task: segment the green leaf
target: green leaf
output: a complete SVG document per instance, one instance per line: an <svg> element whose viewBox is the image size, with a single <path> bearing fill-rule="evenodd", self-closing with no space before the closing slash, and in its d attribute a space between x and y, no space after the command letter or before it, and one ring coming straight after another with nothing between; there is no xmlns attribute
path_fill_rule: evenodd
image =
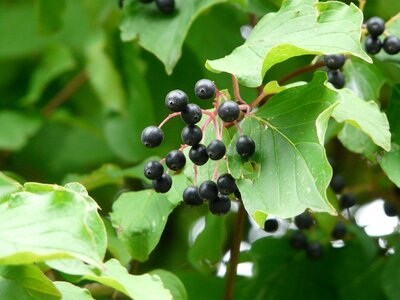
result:
<svg viewBox="0 0 400 300"><path fill-rule="evenodd" d="M61 294L61 300L93 300L93 299L89 291L89 290L78 287L70 283L66 282L59 281L55 281L54 284L55 286Z"/></svg>
<svg viewBox="0 0 400 300"><path fill-rule="evenodd" d="M49 185L33 183L25 183L23 191L12 193L5 203L0 204L0 240L2 241L0 249L0 264L25 264L53 259L68 258L77 258L89 264L101 267L106 247L106 235L103 222L97 212L97 206L94 200L84 194L68 188L55 185Z"/></svg>
<svg viewBox="0 0 400 300"><path fill-rule="evenodd" d="M238 179L238 184L246 210L261 226L267 214L285 218L297 215L307 208L317 211L336 213L334 209L327 199L326 190L331 179L332 171L327 159L323 143L328 120L340 97L336 92L325 85L326 75L321 72L317 72L309 84L288 89L274 96L252 117L246 119L241 126L245 135L251 136L256 143L256 153L252 156L250 161L243 161L235 152L235 145L238 134L232 139L228 153L231 171L234 177Z"/></svg>
<svg viewBox="0 0 400 300"><path fill-rule="evenodd" d="M187 293L185 287L178 277L174 274L165 270L159 269L150 272L151 275L156 275L161 278L165 288L167 288L171 293L174 300L187 300L188 298Z"/></svg>
<svg viewBox="0 0 400 300"><path fill-rule="evenodd" d="M224 279L219 277L204 274L196 272L179 272L175 274L177 274L184 284L187 290L188 294L188 299L193 300L216 299L223 299L225 286Z"/></svg>
<svg viewBox="0 0 400 300"><path fill-rule="evenodd" d="M0 202L3 202L3 199L5 199L5 197L15 192L20 190L22 187L19 183L10 178L6 176L2 173L0 171Z"/></svg>
<svg viewBox="0 0 400 300"><path fill-rule="evenodd" d="M375 144L387 151L390 151L390 143L391 135L389 129L389 123L385 114L381 112L377 104L373 101L367 102L360 98L350 89L341 89L339 92L343 99L341 103L335 107L331 117L335 118L337 122L345 122L359 129L366 134L373 140Z"/></svg>
<svg viewBox="0 0 400 300"><path fill-rule="evenodd" d="M63 14L65 10L66 6L66 1L64 0L59 1L45 0L36 0L36 10L38 17L38 22L39 32L46 35L51 34L55 32L61 28L63 21Z"/></svg>
<svg viewBox="0 0 400 300"><path fill-rule="evenodd" d="M20 266L0 266L0 299L9 300L56 300L60 299L61 294L53 285L51 281L43 274L37 266L33 265L24 265Z"/></svg>
<svg viewBox="0 0 400 300"><path fill-rule="evenodd" d="M354 4L348 5L338 2L327 2L317 3L313 0L295 0L291 1L285 0L279 12L268 14L260 20L244 44L236 49L229 55L220 59L207 61L206 66L209 70L216 72L226 72L235 75L240 83L246 86L253 87L260 86L266 72L276 64L292 57L309 54L319 55L337 53L352 54L367 61L372 62L369 56L364 53L360 45L360 33L363 16L361 12Z"/></svg>
<svg viewBox="0 0 400 300"><path fill-rule="evenodd" d="M150 5L144 6L136 1L129 1L124 6L124 17L121 24L121 37L123 41L129 41L137 39L139 44L144 48L154 54L165 66L166 72L170 74L181 56L183 43L191 25L196 18L205 10L213 5L227 1L225 0L198 0L194 1L176 0L176 11L171 15L164 15L158 12L155 5Z"/></svg>
<svg viewBox="0 0 400 300"><path fill-rule="evenodd" d="M28 141L30 137L34 135L40 127L41 123L41 120L38 116L20 112L8 110L2 110L0 113L0 128L7 128L7 130L0 130L0 150L6 150L15 151L19 150L25 146Z"/></svg>
<svg viewBox="0 0 400 300"><path fill-rule="evenodd" d="M118 238L115 230L112 226L111 222L107 219L103 218L103 222L105 225L106 230L107 234L108 245L107 248L110 253L123 265L126 266L130 262L132 258L128 250L123 242L119 239Z"/></svg>

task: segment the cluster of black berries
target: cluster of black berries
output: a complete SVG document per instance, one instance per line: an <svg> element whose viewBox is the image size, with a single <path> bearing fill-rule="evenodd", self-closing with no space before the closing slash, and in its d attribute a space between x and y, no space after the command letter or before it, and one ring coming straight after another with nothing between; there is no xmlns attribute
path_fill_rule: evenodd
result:
<svg viewBox="0 0 400 300"><path fill-rule="evenodd" d="M378 17L373 17L368 20L366 25L369 35L365 40L365 46L367 53L372 54L376 54L380 52L382 47L386 53L392 55L398 54L400 51L400 40L395 36L391 35L384 38L383 43L378 37L383 34L385 30L385 24L384 20Z"/></svg>
<svg viewBox="0 0 400 300"><path fill-rule="evenodd" d="M328 74L328 80L335 88L340 89L344 87L345 83L345 79L343 74L340 70L343 66L345 62L345 56L341 54L334 54L332 55L328 55L324 56L324 61L327 68L329 69Z"/></svg>
<svg viewBox="0 0 400 300"><path fill-rule="evenodd" d="M209 159L216 161L222 159L226 153L226 146L219 138L212 141L206 146L201 143L203 136L203 132L201 128L196 125L202 118L202 110L197 104L189 103L187 94L180 90L173 90L167 94L165 101L165 105L172 113L180 114L182 119L187 125L181 132L181 136L183 145L190 146L189 155L189 159L197 166L203 166ZM235 180L231 175L227 173L219 176L216 182L209 180L202 183L199 187L193 186L188 186L183 193L183 200L185 204L195 206L200 205L206 200L212 213L218 215L227 213L230 209L231 204L229 195L234 194L239 198L239 192L236 185ZM157 161L151 161L145 164L144 171L144 175L149 179L153 180L152 186L156 192L165 193L169 191L172 185L172 179L170 175L164 172L163 165ZM143 130L141 137L141 142L147 147L152 148L158 146L162 143L164 136L161 127L149 126ZM241 111L239 105L235 102L230 100L226 100L218 107L218 116L225 122L232 122L238 119ZM214 98L216 94L216 88L213 82L206 79L202 79L197 82L195 86L195 94L199 99L206 100ZM165 158L165 163L168 168L173 171L179 171L183 169L186 163L186 158L181 149L170 151ZM237 139L236 146L236 150L239 155L244 158L250 157L255 151L255 144L252 138L248 136L242 135Z"/></svg>
<svg viewBox="0 0 400 300"><path fill-rule="evenodd" d="M159 11L165 14L171 14L175 9L175 0L155 0L157 8L159 9ZM153 0L138 0L141 2L145 4L147 4L153 2Z"/></svg>

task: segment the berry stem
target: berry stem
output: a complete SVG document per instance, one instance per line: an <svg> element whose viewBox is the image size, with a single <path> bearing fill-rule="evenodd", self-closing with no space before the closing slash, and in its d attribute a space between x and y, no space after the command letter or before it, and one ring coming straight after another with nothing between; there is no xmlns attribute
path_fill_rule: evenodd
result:
<svg viewBox="0 0 400 300"><path fill-rule="evenodd" d="M176 113L172 113L167 116L160 124L158 127L160 128L171 119L175 117L180 115L182 113L178 112L174 112Z"/></svg>
<svg viewBox="0 0 400 300"><path fill-rule="evenodd" d="M218 177L219 173L219 165L220 161L218 161L220 160L216 161L216 164L213 176L213 180L216 181Z"/></svg>
<svg viewBox="0 0 400 300"><path fill-rule="evenodd" d="M247 105L243 100L240 95L240 90L238 82L234 74L231 75L232 79L232 83L234 94L236 101L240 103L241 104L245 104Z"/></svg>
<svg viewBox="0 0 400 300"><path fill-rule="evenodd" d="M239 122L235 121L235 125L240 135L243 135L243 131L240 125L239 126Z"/></svg>
<svg viewBox="0 0 400 300"><path fill-rule="evenodd" d="M194 185L197 186L198 176L198 169L196 164L193 164L194 176Z"/></svg>

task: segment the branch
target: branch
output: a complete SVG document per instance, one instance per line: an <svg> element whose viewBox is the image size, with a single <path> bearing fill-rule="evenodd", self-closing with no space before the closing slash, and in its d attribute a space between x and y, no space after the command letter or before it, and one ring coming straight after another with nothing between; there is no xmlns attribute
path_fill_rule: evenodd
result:
<svg viewBox="0 0 400 300"><path fill-rule="evenodd" d="M321 61L314 64L307 65L298 69L291 73L290 73L280 80L278 81L279 85L282 85L288 81L304 73L306 73L317 69L326 65L324 61Z"/></svg>
<svg viewBox="0 0 400 300"><path fill-rule="evenodd" d="M243 100L240 95L240 91L238 82L234 74L231 75L232 79L232 83L235 99L241 104L246 104Z"/></svg>

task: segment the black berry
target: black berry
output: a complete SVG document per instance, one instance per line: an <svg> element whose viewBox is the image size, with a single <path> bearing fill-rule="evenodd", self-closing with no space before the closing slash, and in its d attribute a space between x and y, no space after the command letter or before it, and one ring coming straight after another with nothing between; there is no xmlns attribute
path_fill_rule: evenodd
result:
<svg viewBox="0 0 400 300"><path fill-rule="evenodd" d="M209 201L214 200L218 197L218 189L217 185L214 181L208 180L202 183L199 188L199 193L201 198Z"/></svg>
<svg viewBox="0 0 400 300"><path fill-rule="evenodd" d="M193 146L192 146L189 152L189 157L192 162L198 166L203 165L208 161L208 156L206 148L203 144L198 144Z"/></svg>
<svg viewBox="0 0 400 300"><path fill-rule="evenodd" d="M345 224L342 222L337 222L334 227L332 231L332 237L337 240L341 239L345 236L347 231L346 228Z"/></svg>
<svg viewBox="0 0 400 300"><path fill-rule="evenodd" d="M290 237L290 244L292 248L297 249L301 249L305 248L307 244L307 240L306 236L303 232L299 231L295 231Z"/></svg>
<svg viewBox="0 0 400 300"><path fill-rule="evenodd" d="M312 216L306 211L301 214L295 217L294 220L295 225L300 229L308 229L312 226L314 222Z"/></svg>
<svg viewBox="0 0 400 300"><path fill-rule="evenodd" d="M336 89L340 89L344 87L345 83L345 79L344 76L342 72L338 70L333 70L328 71L328 82L330 82Z"/></svg>
<svg viewBox="0 0 400 300"><path fill-rule="evenodd" d="M264 224L264 230L267 232L271 233L276 232L279 226L279 224L277 220L275 219L267 219Z"/></svg>
<svg viewBox="0 0 400 300"><path fill-rule="evenodd" d="M228 197L223 195L219 195L217 198L208 202L210 212L215 215L223 215L229 212L231 206L231 202L229 198Z"/></svg>
<svg viewBox="0 0 400 300"><path fill-rule="evenodd" d="M224 157L225 153L226 153L226 149L225 145L222 141L218 140L213 140L207 147L207 153L210 159L213 160L219 160Z"/></svg>
<svg viewBox="0 0 400 300"><path fill-rule="evenodd" d="M141 140L142 144L149 148L153 148L158 146L162 143L164 136L162 129L157 127L158 126L147 126L142 132L141 136Z"/></svg>
<svg viewBox="0 0 400 300"><path fill-rule="evenodd" d="M324 56L324 61L326 66L331 70L337 70L341 68L344 65L345 61L345 56L341 54L334 54L332 55L328 55Z"/></svg>
<svg viewBox="0 0 400 300"><path fill-rule="evenodd" d="M173 12L175 8L175 1L173 0L156 0L156 4L157 6L160 11L161 12L165 14L169 14Z"/></svg>
<svg viewBox="0 0 400 300"><path fill-rule="evenodd" d="M181 169L185 166L186 162L186 158L184 154L180 151L178 150L171 150L167 155L165 161L168 168L172 170L177 171Z"/></svg>
<svg viewBox="0 0 400 300"><path fill-rule="evenodd" d="M380 36L384 31L385 29L385 24L384 20L378 17L371 17L367 22L367 29L370 35L376 37Z"/></svg>
<svg viewBox="0 0 400 300"><path fill-rule="evenodd" d="M185 144L192 146L200 143L201 140L203 136L201 129L196 125L192 124L183 128L181 135L182 143Z"/></svg>
<svg viewBox="0 0 400 300"><path fill-rule="evenodd" d="M189 186L184 190L183 195L183 200L185 204L195 206L201 205L203 202L203 201L200 197L198 188L194 186Z"/></svg>
<svg viewBox="0 0 400 300"><path fill-rule="evenodd" d="M238 118L240 114L240 109L237 103L233 101L229 100L224 102L223 102L218 109L218 114L221 119L226 122L232 122L238 119Z"/></svg>
<svg viewBox="0 0 400 300"><path fill-rule="evenodd" d="M227 173L220 176L219 177L217 180L217 184L219 192L224 195L229 195L233 193L234 193L237 188L235 181L235 180L232 176L232 175Z"/></svg>
<svg viewBox="0 0 400 300"><path fill-rule="evenodd" d="M336 176L333 176L331 181L330 184L330 185L332 189L335 193L340 193L342 191L346 184L344 179L343 177L339 175L334 175Z"/></svg>
<svg viewBox="0 0 400 300"><path fill-rule="evenodd" d="M184 121L188 124L194 124L200 121L202 117L202 113L201 109L198 105L191 103L189 103L183 111L182 110L181 116Z"/></svg>
<svg viewBox="0 0 400 300"><path fill-rule="evenodd" d="M351 193L346 193L348 194L343 194L339 199L339 204L340 208L345 209L350 208L356 204L356 199L355 195Z"/></svg>
<svg viewBox="0 0 400 300"><path fill-rule="evenodd" d="M365 48L367 52L368 53L373 55L379 53L382 47L382 44L379 38L371 36L367 36L365 40Z"/></svg>
<svg viewBox="0 0 400 300"><path fill-rule="evenodd" d="M316 260L321 258L323 254L323 247L319 242L313 241L311 242L309 242L306 247L306 252L309 258Z"/></svg>
<svg viewBox="0 0 400 300"><path fill-rule="evenodd" d="M392 217L397 216L398 213L397 210L396 206L389 202L384 202L384 211L387 216Z"/></svg>
<svg viewBox="0 0 400 300"><path fill-rule="evenodd" d="M385 38L383 42L383 48L386 53L392 55L398 54L400 51L400 40L395 36L389 36Z"/></svg>
<svg viewBox="0 0 400 300"><path fill-rule="evenodd" d="M206 79L202 79L198 81L195 86L195 93L198 98L205 100L210 99L214 97L216 93L216 89L214 83L210 80Z"/></svg>
<svg viewBox="0 0 400 300"><path fill-rule="evenodd" d="M161 163L157 161L150 161L146 163L144 167L144 174L146 178L154 180L155 179L157 179L161 177L164 171L164 169Z"/></svg>
<svg viewBox="0 0 400 300"><path fill-rule="evenodd" d="M161 177L153 181L152 185L155 191L159 193L165 193L169 191L172 185L172 180L171 176L165 173L161 176Z"/></svg>
<svg viewBox="0 0 400 300"><path fill-rule="evenodd" d="M170 92L166 96L165 100L165 104L168 109L173 112L180 112L184 110L188 104L188 97L185 92L184 92L180 90L174 90Z"/></svg>
<svg viewBox="0 0 400 300"><path fill-rule="evenodd" d="M236 142L236 150L240 156L245 157L249 157L254 154L255 150L255 143L253 139L249 136L243 135L238 138Z"/></svg>

